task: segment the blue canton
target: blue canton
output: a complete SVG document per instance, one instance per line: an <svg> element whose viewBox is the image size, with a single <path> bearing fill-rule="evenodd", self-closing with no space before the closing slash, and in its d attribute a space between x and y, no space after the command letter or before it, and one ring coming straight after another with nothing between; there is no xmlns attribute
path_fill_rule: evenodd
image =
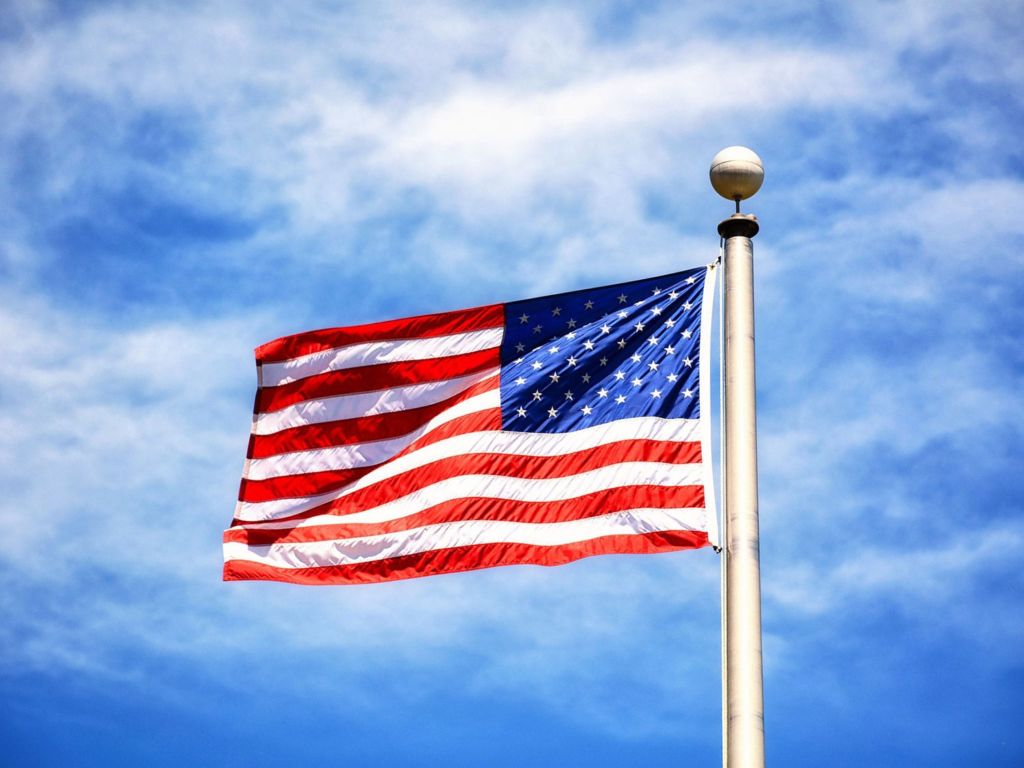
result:
<svg viewBox="0 0 1024 768"><path fill-rule="evenodd" d="M532 432L566 432L629 417L699 418L700 321L705 277L708 267L638 281L510 303L505 306L505 329L501 352L501 395L502 423L505 430Z"/></svg>

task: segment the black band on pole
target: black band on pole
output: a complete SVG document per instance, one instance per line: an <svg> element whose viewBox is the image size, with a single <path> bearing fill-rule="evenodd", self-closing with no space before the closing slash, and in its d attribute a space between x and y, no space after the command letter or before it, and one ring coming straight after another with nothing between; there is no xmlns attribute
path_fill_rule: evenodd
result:
<svg viewBox="0 0 1024 768"><path fill-rule="evenodd" d="M759 226L756 219L753 215L735 214L724 220L718 226L718 232L722 238L726 239L737 236L751 238L755 236L759 231Z"/></svg>

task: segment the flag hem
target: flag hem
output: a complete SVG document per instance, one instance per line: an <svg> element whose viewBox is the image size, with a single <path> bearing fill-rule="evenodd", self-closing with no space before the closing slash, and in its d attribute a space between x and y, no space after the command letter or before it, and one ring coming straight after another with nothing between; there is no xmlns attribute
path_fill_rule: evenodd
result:
<svg viewBox="0 0 1024 768"><path fill-rule="evenodd" d="M720 547L720 542L714 480L715 476L712 449L711 404L711 355L715 292L718 271L714 263L706 268L701 310L701 328L699 374L699 401L701 428L701 441L702 463L704 468L705 506L707 517L707 530L709 543L716 548Z"/></svg>

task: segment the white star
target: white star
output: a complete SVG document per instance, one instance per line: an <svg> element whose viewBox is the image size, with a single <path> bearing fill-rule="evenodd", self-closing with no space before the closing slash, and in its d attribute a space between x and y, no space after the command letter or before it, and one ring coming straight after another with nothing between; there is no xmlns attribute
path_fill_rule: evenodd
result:
<svg viewBox="0 0 1024 768"><path fill-rule="evenodd" d="M519 357L514 360L515 365L516 364L520 364L523 362L523 358L521 357Z"/></svg>
<svg viewBox="0 0 1024 768"><path fill-rule="evenodd" d="M625 348L628 342L624 339L620 339L617 343L618 347L621 349Z"/></svg>
<svg viewBox="0 0 1024 768"><path fill-rule="evenodd" d="M572 391L568 390L565 394L565 399L569 401L571 401L574 399L574 395Z"/></svg>
<svg viewBox="0 0 1024 768"><path fill-rule="evenodd" d="M533 398L535 401L539 401L542 397L542 393L538 390L539 391L534 391L532 394Z"/></svg>
<svg viewBox="0 0 1024 768"><path fill-rule="evenodd" d="M609 393L608 390L602 387L597 393L601 398L606 398Z"/></svg>
<svg viewBox="0 0 1024 768"><path fill-rule="evenodd" d="M527 323L529 319L529 315L527 313L523 313L519 318L521 324L523 324Z"/></svg>
<svg viewBox="0 0 1024 768"><path fill-rule="evenodd" d="M637 332L641 332L645 329L645 324L642 322L637 322L634 326Z"/></svg>
<svg viewBox="0 0 1024 768"><path fill-rule="evenodd" d="M594 302L591 300L589 300L585 302L585 309L590 310L592 310L594 306Z"/></svg>
<svg viewBox="0 0 1024 768"><path fill-rule="evenodd" d="M675 324L675 320L674 320L670 318L665 321L665 325L669 328L673 328Z"/></svg>
<svg viewBox="0 0 1024 768"><path fill-rule="evenodd" d="M620 396L616 396L615 401L617 404L621 404L625 403L626 399L624 395L618 395Z"/></svg>
<svg viewBox="0 0 1024 768"><path fill-rule="evenodd" d="M648 339L648 343L653 346L656 346L659 342L658 338L653 336Z"/></svg>
<svg viewBox="0 0 1024 768"><path fill-rule="evenodd" d="M670 291L669 297L672 301L673 300L677 299L679 294L674 289L671 293Z"/></svg>
<svg viewBox="0 0 1024 768"><path fill-rule="evenodd" d="M684 339L690 339L692 335L692 331L688 329L682 332L682 335Z"/></svg>
<svg viewBox="0 0 1024 768"><path fill-rule="evenodd" d="M648 364L648 366L652 371L656 371L657 370L659 365L657 362L653 361Z"/></svg>
<svg viewBox="0 0 1024 768"><path fill-rule="evenodd" d="M678 379L678 375L674 373L670 373L667 377L669 381L674 383Z"/></svg>
<svg viewBox="0 0 1024 768"><path fill-rule="evenodd" d="M634 378L631 383L634 387L638 387L641 386L642 382L639 378Z"/></svg>
<svg viewBox="0 0 1024 768"><path fill-rule="evenodd" d="M621 304L625 304L628 298L625 294L621 294L618 298L618 302Z"/></svg>
<svg viewBox="0 0 1024 768"><path fill-rule="evenodd" d="M690 302L686 302L682 305L684 310L689 310L692 308L692 304Z"/></svg>
<svg viewBox="0 0 1024 768"><path fill-rule="evenodd" d="M589 415L591 414L593 409L588 405L586 405L581 408L582 413L585 415Z"/></svg>
<svg viewBox="0 0 1024 768"><path fill-rule="evenodd" d="M561 308L557 306L551 310L553 316L559 316L561 313Z"/></svg>
<svg viewBox="0 0 1024 768"><path fill-rule="evenodd" d="M521 353L525 351L525 344L521 342L517 343L515 348L517 353Z"/></svg>
<svg viewBox="0 0 1024 768"><path fill-rule="evenodd" d="M574 319L570 319L567 324L567 327L571 329L576 328L578 322Z"/></svg>
<svg viewBox="0 0 1024 768"><path fill-rule="evenodd" d="M651 313L656 316L658 316L662 314L662 309L656 306L651 309Z"/></svg>
<svg viewBox="0 0 1024 768"><path fill-rule="evenodd" d="M630 359L634 362L638 363L641 362L641 356L637 353L633 354Z"/></svg>
<svg viewBox="0 0 1024 768"><path fill-rule="evenodd" d="M665 347L665 350L666 354L673 355L675 352L674 346L670 345Z"/></svg>
<svg viewBox="0 0 1024 768"><path fill-rule="evenodd" d="M657 287L653 289L652 294L656 296L660 294L661 293L661 289Z"/></svg>
<svg viewBox="0 0 1024 768"><path fill-rule="evenodd" d="M558 383L560 378L558 373L556 372L551 372L553 373L549 374L549 378L551 379L552 383Z"/></svg>
<svg viewBox="0 0 1024 768"><path fill-rule="evenodd" d="M684 364L688 367L692 367L693 365L693 361L689 358L688 357L683 360Z"/></svg>
<svg viewBox="0 0 1024 768"><path fill-rule="evenodd" d="M683 393L684 397L688 398L692 398L693 394L694 393L690 390L688 389L683 391Z"/></svg>
<svg viewBox="0 0 1024 768"><path fill-rule="evenodd" d="M634 306L642 306L644 302L642 301L644 300L641 300L634 303Z"/></svg>
<svg viewBox="0 0 1024 768"><path fill-rule="evenodd" d="M549 353L551 354L555 354L559 351L559 347L557 346L553 346L549 348Z"/></svg>
<svg viewBox="0 0 1024 768"><path fill-rule="evenodd" d="M570 340L575 339L577 335L575 331L570 331L570 332L566 334L565 338Z"/></svg>
<svg viewBox="0 0 1024 768"><path fill-rule="evenodd" d="M541 325L537 325L532 329L534 334L539 334L541 333L543 329Z"/></svg>
<svg viewBox="0 0 1024 768"><path fill-rule="evenodd" d="M586 340L583 345L585 349L589 351L594 349L595 347L595 343L590 340Z"/></svg>
<svg viewBox="0 0 1024 768"><path fill-rule="evenodd" d="M611 328L610 327L607 323L601 326L601 330L602 334L606 334L610 333Z"/></svg>
<svg viewBox="0 0 1024 768"><path fill-rule="evenodd" d="M553 418L557 418L558 412L555 408L551 407L553 408L549 408L548 413L549 417Z"/></svg>
<svg viewBox="0 0 1024 768"><path fill-rule="evenodd" d="M531 365L531 366L534 370L538 370L542 368L542 363L539 361L534 361Z"/></svg>
<svg viewBox="0 0 1024 768"><path fill-rule="evenodd" d="M625 379L625 373L621 371L617 371L614 375L616 379L620 381Z"/></svg>
<svg viewBox="0 0 1024 768"><path fill-rule="evenodd" d="M697 279L695 276L691 276L686 280L687 284L691 284L691 285L695 283Z"/></svg>
<svg viewBox="0 0 1024 768"><path fill-rule="evenodd" d="M520 386L526 383L526 379L521 376L515 379L515 383Z"/></svg>
<svg viewBox="0 0 1024 768"><path fill-rule="evenodd" d="M521 417L525 417L527 414L526 409L520 406L517 410L517 415Z"/></svg>
<svg viewBox="0 0 1024 768"><path fill-rule="evenodd" d="M624 318L628 317L628 313L624 310L621 310L617 313L619 318Z"/></svg>
<svg viewBox="0 0 1024 768"><path fill-rule="evenodd" d="M608 361L607 357L602 356L599 361L601 366L606 366L608 362Z"/></svg>
<svg viewBox="0 0 1024 768"><path fill-rule="evenodd" d="M651 393L652 398L659 399L660 399L661 395L661 391L658 389L654 389Z"/></svg>
<svg viewBox="0 0 1024 768"><path fill-rule="evenodd" d="M592 377L589 373L585 373L582 377L582 380L584 384L588 384L590 381Z"/></svg>
<svg viewBox="0 0 1024 768"><path fill-rule="evenodd" d="M574 356L570 356L566 361L567 364L573 367L577 366L577 360Z"/></svg>

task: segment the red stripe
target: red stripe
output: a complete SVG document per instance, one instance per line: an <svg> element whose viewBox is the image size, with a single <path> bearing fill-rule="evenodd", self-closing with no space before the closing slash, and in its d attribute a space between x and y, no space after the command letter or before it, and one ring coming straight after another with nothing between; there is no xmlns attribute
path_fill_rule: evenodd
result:
<svg viewBox="0 0 1024 768"><path fill-rule="evenodd" d="M256 360L261 363L281 362L305 355L367 341L428 338L503 326L504 305L496 304L471 309L399 319L355 326L324 329L287 336L264 344L255 349Z"/></svg>
<svg viewBox="0 0 1024 768"><path fill-rule="evenodd" d="M369 466L276 477L263 480L250 480L243 477L239 488L239 500L247 502L263 502L286 498L297 498L322 494L341 489L380 466L376 464ZM498 430L501 425L501 410L495 408L468 414L452 420L423 435L393 457L381 463L387 463L401 456L448 437L463 433Z"/></svg>
<svg viewBox="0 0 1024 768"><path fill-rule="evenodd" d="M673 509L703 509L705 505L703 486L669 486L638 485L605 489L573 498L554 501L526 501L486 498L461 498L447 501L425 510L394 520L371 523L338 523L288 529L234 528L225 531L223 542L240 542L252 546L345 539L408 531L424 526L470 520L486 520L525 523L553 523L574 521L617 511L642 508Z"/></svg>
<svg viewBox="0 0 1024 768"><path fill-rule="evenodd" d="M374 583L517 564L552 566L560 565L586 557L607 554L643 554L704 547L709 545L706 532L684 531L669 531L640 534L623 534L556 546L542 546L514 543L474 545L437 550L394 558L348 565L295 569L286 569L248 561L231 560L224 563L223 580L270 580L309 585Z"/></svg>
<svg viewBox="0 0 1024 768"><path fill-rule="evenodd" d="M424 425L437 415L476 395L497 389L500 385L499 376L494 376L471 386L467 389L443 401L430 405L405 410L290 428L266 435L251 434L248 452L248 458L266 458L283 453L375 441L407 435Z"/></svg>
<svg viewBox="0 0 1024 768"><path fill-rule="evenodd" d="M287 519L300 519L322 514L344 515L362 511L405 496L415 491L446 479L467 475L485 475L489 477L517 477L525 479L542 479L566 477L613 464L644 461L677 464L692 464L701 462L700 442L675 442L636 439L620 441L570 453L552 456L525 456L517 454L471 453L440 459L386 479L338 499L288 518L278 518L275 522ZM299 475L279 478L279 488L288 489L287 481L308 476ZM243 525L254 522L238 521Z"/></svg>
<svg viewBox="0 0 1024 768"><path fill-rule="evenodd" d="M303 401L349 394L375 391L415 384L440 381L467 375L500 365L500 349L497 347L465 354L431 359L380 364L322 373L277 386L264 388L258 392L257 407L259 412L272 412Z"/></svg>

